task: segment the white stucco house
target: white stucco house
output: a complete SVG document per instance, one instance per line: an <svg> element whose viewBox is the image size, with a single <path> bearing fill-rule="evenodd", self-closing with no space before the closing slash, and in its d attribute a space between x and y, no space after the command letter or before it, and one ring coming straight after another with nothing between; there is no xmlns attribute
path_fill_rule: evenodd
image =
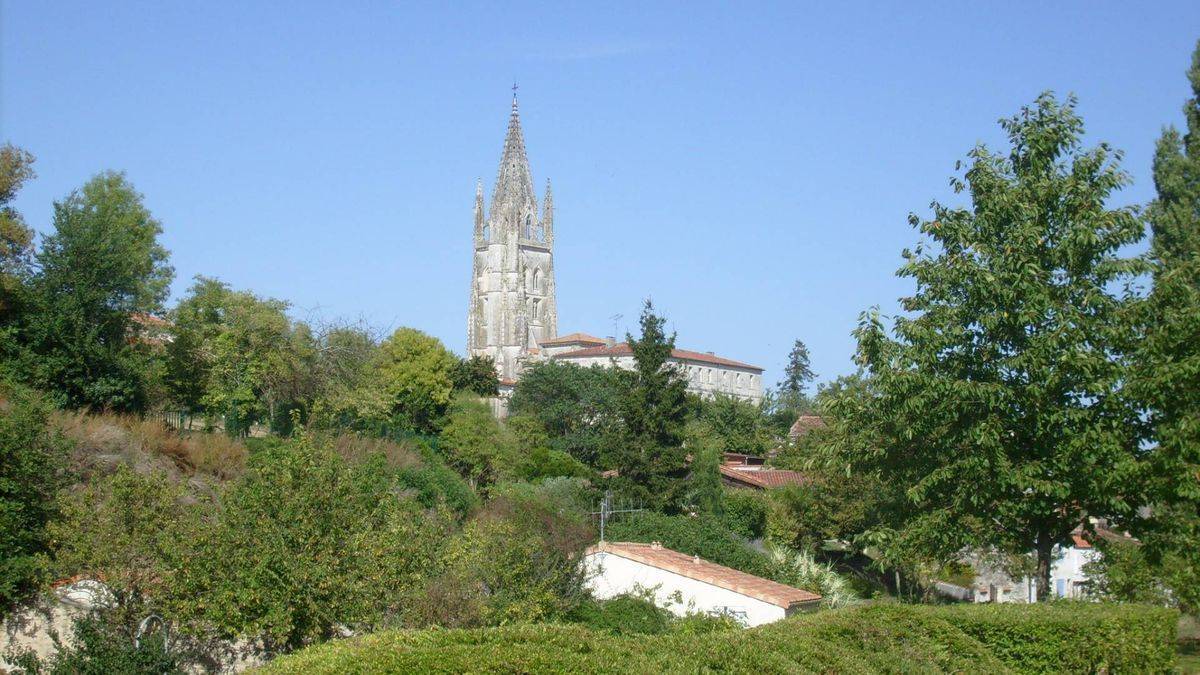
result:
<svg viewBox="0 0 1200 675"><path fill-rule="evenodd" d="M1032 603L1037 601L1035 580L1030 577L1015 579L1002 570L986 561L983 557L973 556L969 561L975 569L975 583L971 589L942 582L937 583L938 590L948 596L978 603L990 602L1009 603ZM1091 579L1084 569L1085 565L1100 558L1102 554L1094 546L1088 535L1078 528L1072 535L1071 545L1055 547L1051 568L1051 593L1054 598L1086 599ZM1093 523L1098 537L1113 540L1136 541L1127 535L1110 530L1098 523Z"/></svg>
<svg viewBox="0 0 1200 675"><path fill-rule="evenodd" d="M586 551L584 562L588 589L597 598L606 599L625 594L653 593L655 603L680 616L695 612L731 616L747 627L773 622L798 612L814 610L819 606L821 596L666 548L657 543L602 542Z"/></svg>
<svg viewBox="0 0 1200 675"><path fill-rule="evenodd" d="M710 397L719 393L743 399L757 405L763 398L762 368L723 357L710 352L699 352L682 349L673 349L669 361L686 379L688 391L703 397ZM574 333L562 337L541 341L533 357L573 363L583 367L596 366L634 369L635 363L632 350L626 342L618 343L611 339L602 339L583 333Z"/></svg>

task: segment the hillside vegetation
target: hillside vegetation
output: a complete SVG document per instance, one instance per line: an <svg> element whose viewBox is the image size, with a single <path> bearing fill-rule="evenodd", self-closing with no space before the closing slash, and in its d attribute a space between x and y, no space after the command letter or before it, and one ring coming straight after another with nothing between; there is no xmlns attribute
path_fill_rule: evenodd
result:
<svg viewBox="0 0 1200 675"><path fill-rule="evenodd" d="M976 606L942 607L876 604L800 616L754 629L718 633L618 636L574 626L544 624L474 630L390 631L315 647L275 661L261 671L269 675L297 673L454 672L653 672L690 673L706 671L823 673L940 672L1037 673L1050 672L1168 672L1174 663L1173 640L1176 612L1162 608L1071 603L1042 606Z"/></svg>

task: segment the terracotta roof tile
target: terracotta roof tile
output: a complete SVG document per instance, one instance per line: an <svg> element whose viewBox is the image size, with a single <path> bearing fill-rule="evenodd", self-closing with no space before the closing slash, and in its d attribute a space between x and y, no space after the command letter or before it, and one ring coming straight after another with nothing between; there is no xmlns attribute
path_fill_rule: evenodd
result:
<svg viewBox="0 0 1200 675"><path fill-rule="evenodd" d="M789 436L794 439L799 437L813 430L826 428L827 424L822 416L816 415L801 415L796 420L791 427L789 431Z"/></svg>
<svg viewBox="0 0 1200 675"><path fill-rule="evenodd" d="M605 344L605 340L582 332L577 332L538 342L541 346L552 345L575 344L575 343L601 345Z"/></svg>
<svg viewBox="0 0 1200 675"><path fill-rule="evenodd" d="M762 372L762 368L711 354L679 349L674 349L671 355L672 359L683 361L689 361ZM563 353L554 356L553 358L617 357L632 355L632 350L627 343L619 343L611 346L601 345Z"/></svg>
<svg viewBox="0 0 1200 675"><path fill-rule="evenodd" d="M820 595L727 567L654 544L623 542L602 542L586 550L588 555L603 552L618 556L748 596L786 609L819 601Z"/></svg>
<svg viewBox="0 0 1200 675"><path fill-rule="evenodd" d="M799 472L790 470L774 469L743 468L733 465L722 464L719 468L721 474L730 479L750 486L764 489L797 485L805 485L810 482L810 478Z"/></svg>

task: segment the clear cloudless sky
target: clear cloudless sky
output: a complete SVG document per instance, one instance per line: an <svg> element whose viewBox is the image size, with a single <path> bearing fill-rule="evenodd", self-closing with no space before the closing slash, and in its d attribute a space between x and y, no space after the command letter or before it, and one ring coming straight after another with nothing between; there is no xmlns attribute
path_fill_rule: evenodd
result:
<svg viewBox="0 0 1200 675"><path fill-rule="evenodd" d="M296 318L363 319L384 331L406 324L430 332L461 353L465 343L474 184L481 177L490 196L516 79L528 152L539 195L548 176L555 191L559 330L606 335L635 328L641 301L650 296L678 332L678 345L762 365L776 382L794 338L806 341L821 380L854 371L852 330L861 311L874 305L891 313L912 283L894 277L901 249L919 240L905 220L910 211L926 216L932 199L955 201L947 186L957 160L979 141L998 146L1004 139L996 123L1047 89L1078 94L1090 144L1104 140L1125 151L1125 166L1135 181L1117 203L1141 203L1153 196L1150 167L1154 143L1165 124L1181 125L1189 58L1200 32L1200 2L620 3L5 2L0 5L0 138L35 153L37 175L15 204L41 233L51 230L52 204L104 168L125 171L161 222L176 274L174 300L201 274L292 303Z"/></svg>

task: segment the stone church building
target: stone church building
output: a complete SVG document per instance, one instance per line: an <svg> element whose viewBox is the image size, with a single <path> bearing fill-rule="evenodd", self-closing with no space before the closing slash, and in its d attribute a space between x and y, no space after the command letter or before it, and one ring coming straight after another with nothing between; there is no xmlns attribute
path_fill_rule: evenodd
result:
<svg viewBox="0 0 1200 675"><path fill-rule="evenodd" d="M482 182L477 184L474 209L473 262L467 331L468 355L492 356L500 374L502 396L510 393L523 368L536 360L555 359L579 364L631 368L634 360L628 345L579 333L558 337L553 251L554 237L553 200L548 180L540 208L527 158L515 95L491 203L485 208ZM702 395L726 393L758 403L763 398L762 368L703 352L675 349L671 360L686 374L689 390Z"/></svg>

